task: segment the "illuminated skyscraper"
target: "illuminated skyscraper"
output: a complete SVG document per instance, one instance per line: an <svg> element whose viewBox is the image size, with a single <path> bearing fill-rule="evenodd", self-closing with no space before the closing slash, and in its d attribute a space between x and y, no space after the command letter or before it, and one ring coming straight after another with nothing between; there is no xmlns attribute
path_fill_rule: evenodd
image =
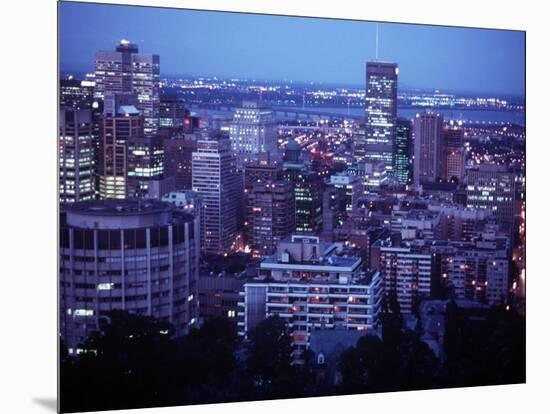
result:
<svg viewBox="0 0 550 414"><path fill-rule="evenodd" d="M323 182L321 176L317 173L308 169L308 166L304 164L298 164L284 163L283 178L291 182L293 185L295 200L295 207L296 211L295 215L296 229L296 233L315 234L319 234L322 229L322 212L323 190Z"/></svg>
<svg viewBox="0 0 550 414"><path fill-rule="evenodd" d="M192 188L202 199L201 224L201 250L207 253L222 254L229 253L235 249L235 242L237 234L237 211L242 195L242 176L237 172L235 156L231 150L230 142L227 136L219 132L210 135L206 135L197 141L197 150L192 155Z"/></svg>
<svg viewBox="0 0 550 414"><path fill-rule="evenodd" d="M101 199L112 198L142 197L159 199L164 193L173 190L173 186L164 179L164 150L161 136L144 137L143 116L135 107L136 97L132 94L106 94L104 102L105 106L102 118L100 156L100 168L99 191Z"/></svg>
<svg viewBox="0 0 550 414"><path fill-rule="evenodd" d="M246 214L248 239L254 256L257 257L262 257L273 254L278 242L287 236L294 230L295 222L295 204L292 184L284 180L277 180L278 181L255 182L247 195L247 210Z"/></svg>
<svg viewBox="0 0 550 414"><path fill-rule="evenodd" d="M399 118L397 120L395 145L396 149L395 158L395 179L400 184L410 184L413 178L412 169L413 142L412 139L412 126L410 120L403 118Z"/></svg>
<svg viewBox="0 0 550 414"><path fill-rule="evenodd" d="M463 178L464 172L464 165L465 157L463 144L464 138L464 130L455 125L448 125L443 129L444 153L443 165L444 178L448 181L454 178L460 180Z"/></svg>
<svg viewBox="0 0 550 414"><path fill-rule="evenodd" d="M443 121L443 116L438 113L423 112L416 114L414 122L414 183L418 185L425 182L433 183L439 179L443 178L443 141L442 137Z"/></svg>
<svg viewBox="0 0 550 414"><path fill-rule="evenodd" d="M379 62L375 61L366 63L366 111L365 134L365 161L370 162L382 161L387 171L392 171L395 163L395 140L397 116L397 84L398 68L396 63Z"/></svg>
<svg viewBox="0 0 550 414"><path fill-rule="evenodd" d="M160 96L160 118L159 123L160 127L178 127L182 126L187 114L183 101L174 94L164 94Z"/></svg>
<svg viewBox="0 0 550 414"><path fill-rule="evenodd" d="M93 95L95 82L89 80L63 79L60 82L60 90L59 99L60 107L67 107L77 109L92 109L94 99Z"/></svg>
<svg viewBox="0 0 550 414"><path fill-rule="evenodd" d="M127 191L128 197L150 197L159 198L165 193L173 189L173 186L163 179L164 165L164 150L162 140L159 136L147 137L138 137L130 137L127 143Z"/></svg>
<svg viewBox="0 0 550 414"><path fill-rule="evenodd" d="M103 116L101 132L100 177L100 186L99 190L101 199L112 198L124 198L128 197L127 189L128 155L127 149L129 141L133 138L143 138L143 119L136 107L130 103L136 99L131 95L114 95L112 101L112 112L109 108L108 113ZM110 101L108 106L111 107ZM120 98L119 102L116 101Z"/></svg>
<svg viewBox="0 0 550 414"><path fill-rule="evenodd" d="M100 139L101 117L103 110L103 100L98 98L94 98L94 89L95 83L93 80L93 75L86 75L85 80L72 79L64 79L60 80L60 84L59 99L60 109L69 108L77 110L91 110L92 124L93 169L93 198L99 198L99 175L98 171L100 162Z"/></svg>
<svg viewBox="0 0 550 414"><path fill-rule="evenodd" d="M197 142L198 134L192 133L186 133L184 128L161 128L161 134L163 141L165 159L164 162L164 172L166 177L174 177L174 188L177 190L192 190L192 155L197 149Z"/></svg>
<svg viewBox="0 0 550 414"><path fill-rule="evenodd" d="M144 136L152 136L157 132L159 125L159 111L160 107L159 88L160 59L158 55L138 53L138 46L122 39L115 51L100 51L95 54L95 82L94 97L104 99L107 93L135 93L138 100L136 107L144 117Z"/></svg>
<svg viewBox="0 0 550 414"><path fill-rule="evenodd" d="M235 112L234 117L229 129L232 149L237 153L239 169L243 166L246 161L254 159L256 155L262 152L267 152L274 155L277 149L277 128L273 111L260 103L251 101L244 101L241 108L238 108Z"/></svg>
<svg viewBox="0 0 550 414"><path fill-rule="evenodd" d="M92 199L94 194L93 175L93 132L92 113L90 109L71 109L65 108L60 110L59 155L59 199L61 203L70 203Z"/></svg>
<svg viewBox="0 0 550 414"><path fill-rule="evenodd" d="M515 186L514 174L507 171L504 167L490 164L483 164L478 167L467 170L465 178L467 201L467 207L472 208L476 208L489 210L506 232L513 226Z"/></svg>
<svg viewBox="0 0 550 414"><path fill-rule="evenodd" d="M364 123L359 123L356 128L353 132L353 143L354 157L357 162L364 162L366 153L366 144L367 140L366 133L366 128Z"/></svg>
<svg viewBox="0 0 550 414"><path fill-rule="evenodd" d="M362 181L359 176L341 172L331 176L325 183L324 193L323 191L322 226L325 235L330 235L334 229L339 228L346 221L353 210L357 207L357 203L362 193Z"/></svg>

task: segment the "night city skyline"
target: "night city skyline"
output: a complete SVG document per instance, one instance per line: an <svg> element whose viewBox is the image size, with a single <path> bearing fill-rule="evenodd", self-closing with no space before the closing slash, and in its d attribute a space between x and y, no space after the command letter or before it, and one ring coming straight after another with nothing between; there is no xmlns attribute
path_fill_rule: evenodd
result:
<svg viewBox="0 0 550 414"><path fill-rule="evenodd" d="M93 70L93 55L96 50L107 50L120 39L127 38L139 45L143 51L163 56L161 76L198 76L263 80L272 80L320 83L324 85L338 85L359 86L364 82L361 67L366 60L376 60L376 24L379 32L378 60L397 62L400 67L400 89L435 89L460 93L523 98L525 91L525 32L490 29L469 29L407 24L309 18L139 7L61 2L60 32L67 34L61 37L61 70L65 72L85 72ZM164 22L158 27L154 25L156 21ZM89 20L93 25L81 24Z"/></svg>
<svg viewBox="0 0 550 414"><path fill-rule="evenodd" d="M524 95L524 32L404 25L163 9L61 3L61 58L58 82L58 262L60 389L61 412L168 406L525 383L526 243L526 109ZM380 43L374 51L377 26ZM82 71L67 69L82 64Z"/></svg>

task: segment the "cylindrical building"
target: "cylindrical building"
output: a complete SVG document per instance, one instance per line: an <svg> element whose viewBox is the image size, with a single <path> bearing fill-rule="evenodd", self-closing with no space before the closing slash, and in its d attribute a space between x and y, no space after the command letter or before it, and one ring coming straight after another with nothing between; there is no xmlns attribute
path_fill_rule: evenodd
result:
<svg viewBox="0 0 550 414"><path fill-rule="evenodd" d="M68 206L62 214L60 225L60 333L70 353L77 353L81 344L91 333L99 328L99 320L112 310L124 310L141 315L151 316L171 322L176 330L176 335L185 334L197 320L199 235L200 235L198 219L187 213L173 209L169 204L151 200L111 200L80 202Z"/></svg>

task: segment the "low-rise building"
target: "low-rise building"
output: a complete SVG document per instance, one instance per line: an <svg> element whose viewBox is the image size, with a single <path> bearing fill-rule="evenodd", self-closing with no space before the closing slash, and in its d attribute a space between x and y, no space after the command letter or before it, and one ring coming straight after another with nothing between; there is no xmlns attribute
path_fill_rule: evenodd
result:
<svg viewBox="0 0 550 414"><path fill-rule="evenodd" d="M346 251L342 245L325 243L317 237L293 235L279 243L276 254L263 260L260 265L260 273L258 277L245 283L241 296L239 316L239 334L246 337L264 318L276 315L284 319L290 331L293 349L293 362L297 364L303 363L303 353L309 346L311 332L316 329L336 329L369 331L377 328L382 298L382 280L378 272L370 273L365 272L362 258Z"/></svg>

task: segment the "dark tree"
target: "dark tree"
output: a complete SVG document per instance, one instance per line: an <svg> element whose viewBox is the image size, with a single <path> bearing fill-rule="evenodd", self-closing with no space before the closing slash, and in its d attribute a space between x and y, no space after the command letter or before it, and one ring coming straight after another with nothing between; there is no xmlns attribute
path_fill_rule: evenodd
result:
<svg viewBox="0 0 550 414"><path fill-rule="evenodd" d="M471 310L459 309L451 302L447 308L444 344L447 359L442 370L441 381L445 386L474 386L525 382L525 362L526 354L525 331L525 318L518 314L513 308L502 306L495 306L481 314Z"/></svg>
<svg viewBox="0 0 550 414"><path fill-rule="evenodd" d="M250 334L250 343L248 363L250 371L258 383L269 383L280 377L288 374L291 370L291 339L289 335L284 321L278 317L270 317L260 323Z"/></svg>
<svg viewBox="0 0 550 414"><path fill-rule="evenodd" d="M393 346L397 344L401 335L401 331L403 322L399 303L396 292L392 291L383 298L382 309L382 314L381 318L382 322L382 337L386 345Z"/></svg>
<svg viewBox="0 0 550 414"><path fill-rule="evenodd" d="M249 335L250 342L248 352L248 369L254 385L254 389L258 398L293 398L305 396L305 384L300 381L308 377L304 369L291 364L292 360L291 355L292 350L290 337L284 321L276 316L262 321Z"/></svg>
<svg viewBox="0 0 550 414"><path fill-rule="evenodd" d="M165 401L167 387L166 378L163 374L171 363L172 351L170 339L173 329L169 323L113 310L103 324L101 332L94 333L81 347L86 352L75 360L68 360L62 363L61 372L61 408L63 412L91 410L117 409L159 405L159 401Z"/></svg>

